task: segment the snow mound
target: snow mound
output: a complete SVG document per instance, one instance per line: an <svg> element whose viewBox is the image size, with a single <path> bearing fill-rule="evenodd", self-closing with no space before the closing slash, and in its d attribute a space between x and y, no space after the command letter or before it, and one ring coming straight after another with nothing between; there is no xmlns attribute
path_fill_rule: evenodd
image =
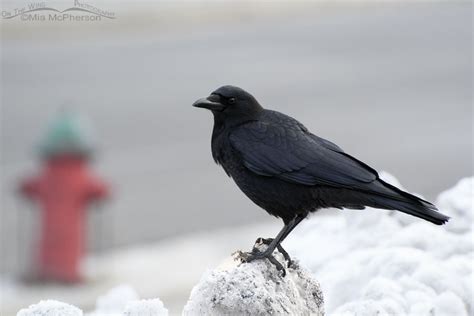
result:
<svg viewBox="0 0 474 316"><path fill-rule="evenodd" d="M474 216L474 177L461 179L453 188L443 192L439 195L436 204L441 210L445 210L447 214L454 219L447 223L447 229L451 230L451 231L460 233L470 231L472 232Z"/></svg>
<svg viewBox="0 0 474 316"><path fill-rule="evenodd" d="M74 306L61 302L53 300L43 300L38 303L30 306L28 308L22 309L17 313L17 316L82 316L83 314L81 310Z"/></svg>
<svg viewBox="0 0 474 316"><path fill-rule="evenodd" d="M168 312L161 300L159 298L139 300L139 296L135 289L128 285L121 285L109 290L105 295L98 297L96 304L96 309L91 313L87 315L91 316L167 316Z"/></svg>
<svg viewBox="0 0 474 316"><path fill-rule="evenodd" d="M145 316L168 316L168 310L164 306L160 299L148 299L150 300L145 300L133 301L128 303L123 314L125 316L138 316L136 315Z"/></svg>
<svg viewBox="0 0 474 316"><path fill-rule="evenodd" d="M473 311L472 301L473 289L473 281L472 264L474 257L472 226L473 177L461 180L454 188L441 194L438 200L440 211L452 217L448 225L437 226L423 220L400 213L368 208L362 211L345 210L335 216L314 216L302 223L288 239L285 244L291 255L296 256L317 276L326 298L325 307L330 315L470 315ZM385 175L392 183L397 181L393 176Z"/></svg>
<svg viewBox="0 0 474 316"><path fill-rule="evenodd" d="M132 287L126 285L122 285L112 289L106 294L98 298L96 308L92 313L85 314L89 316L168 316L168 311L164 306L161 300L157 298L144 300L139 300L138 295ZM82 316L83 312L77 307L61 302L53 300L45 300L31 306L18 312L16 316Z"/></svg>
<svg viewBox="0 0 474 316"><path fill-rule="evenodd" d="M104 314L109 315L118 314L116 315L121 315L122 311L126 308L128 302L140 299L139 298L138 294L134 288L128 285L121 285L111 289L104 295L99 297L96 302L96 309L93 315L100 315Z"/></svg>
<svg viewBox="0 0 474 316"><path fill-rule="evenodd" d="M238 256L234 256L215 270L207 272L193 289L191 293L190 298L183 311L183 315L267 315L271 314L280 315L288 314L293 315L324 315L323 296L318 282L314 280L309 271L303 268L296 262L286 270L286 276L282 277L281 273L267 260L258 260L247 263L241 263ZM282 256L275 250L274 257L284 265L286 264Z"/></svg>

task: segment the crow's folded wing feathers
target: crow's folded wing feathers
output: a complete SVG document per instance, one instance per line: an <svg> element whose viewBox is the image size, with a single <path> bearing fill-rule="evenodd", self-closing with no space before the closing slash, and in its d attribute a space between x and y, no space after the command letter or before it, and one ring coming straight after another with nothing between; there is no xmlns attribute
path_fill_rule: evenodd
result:
<svg viewBox="0 0 474 316"><path fill-rule="evenodd" d="M299 122L278 112L279 116L277 120L252 121L239 127L230 134L231 145L240 153L246 167L255 173L263 176L276 177L290 182L307 185L333 185L353 188L372 182L378 178L376 171L354 158L345 153L336 145L308 132L306 128Z"/></svg>

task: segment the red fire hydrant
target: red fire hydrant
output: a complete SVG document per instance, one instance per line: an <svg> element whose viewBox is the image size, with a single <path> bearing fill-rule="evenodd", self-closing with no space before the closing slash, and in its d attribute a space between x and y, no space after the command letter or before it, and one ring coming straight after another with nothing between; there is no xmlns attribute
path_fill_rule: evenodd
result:
<svg viewBox="0 0 474 316"><path fill-rule="evenodd" d="M67 282L77 282L81 280L80 263L84 250L86 216L85 210L89 203L105 198L108 194L108 188L104 183L92 174L88 167L88 163L92 148L89 141L82 131L82 127L79 120L70 114L65 113L54 123L41 147L43 162L42 169L39 174L25 180L21 185L21 193L28 198L37 202L42 211L38 258L35 267L35 277L44 280L51 280Z"/></svg>

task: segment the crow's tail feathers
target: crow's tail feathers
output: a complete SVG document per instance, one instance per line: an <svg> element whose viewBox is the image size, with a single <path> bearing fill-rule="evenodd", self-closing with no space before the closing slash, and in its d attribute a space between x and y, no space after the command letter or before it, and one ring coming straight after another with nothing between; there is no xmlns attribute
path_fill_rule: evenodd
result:
<svg viewBox="0 0 474 316"><path fill-rule="evenodd" d="M371 199L377 207L386 209L397 210L428 221L437 225L445 224L449 219L449 217L441 213L437 212L437 208L431 203L399 189L396 187L387 183L379 178L378 188L380 189L371 192Z"/></svg>

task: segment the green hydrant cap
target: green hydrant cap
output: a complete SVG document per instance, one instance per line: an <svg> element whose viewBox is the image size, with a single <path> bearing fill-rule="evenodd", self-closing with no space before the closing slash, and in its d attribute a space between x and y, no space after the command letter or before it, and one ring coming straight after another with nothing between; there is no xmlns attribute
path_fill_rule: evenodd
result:
<svg viewBox="0 0 474 316"><path fill-rule="evenodd" d="M88 157L93 154L94 148L91 126L85 119L73 113L64 111L57 116L49 127L45 136L39 145L39 152L43 157L47 158L61 154L70 154Z"/></svg>

